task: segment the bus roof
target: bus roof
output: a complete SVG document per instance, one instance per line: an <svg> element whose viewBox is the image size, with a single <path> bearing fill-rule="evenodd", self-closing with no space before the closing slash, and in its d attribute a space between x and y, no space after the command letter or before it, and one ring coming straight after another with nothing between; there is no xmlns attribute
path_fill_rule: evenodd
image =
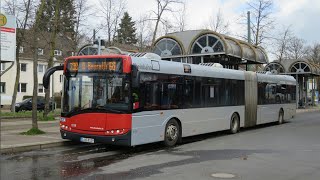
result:
<svg viewBox="0 0 320 180"><path fill-rule="evenodd" d="M131 57L132 59L132 63L136 65L137 65L139 71L142 72L151 72L155 73L172 74L181 75L194 76L223 78L234 79L244 80L244 73L243 71L228 69L220 68L205 66L194 64L190 64L170 61L160 60L153 60L145 58ZM188 66L191 68L190 74L185 72L185 67Z"/></svg>
<svg viewBox="0 0 320 180"><path fill-rule="evenodd" d="M285 84L296 85L296 81L294 77L287 75L275 75L265 74L261 74L257 73L257 77L259 82L265 82L274 83Z"/></svg>
<svg viewBox="0 0 320 180"><path fill-rule="evenodd" d="M206 66L194 64L190 64L170 61L160 60L154 60L146 58L135 57L131 57L132 59L132 63L138 66L138 70L142 72L148 72L168 74L184 75L193 76L209 77L222 78L242 80L246 79L244 75L245 71L229 69ZM261 74L257 73L257 77L259 82L279 83L282 84L289 84L296 85L296 80L292 76L284 75L279 75ZM185 66L189 66L191 69L190 73L185 73Z"/></svg>

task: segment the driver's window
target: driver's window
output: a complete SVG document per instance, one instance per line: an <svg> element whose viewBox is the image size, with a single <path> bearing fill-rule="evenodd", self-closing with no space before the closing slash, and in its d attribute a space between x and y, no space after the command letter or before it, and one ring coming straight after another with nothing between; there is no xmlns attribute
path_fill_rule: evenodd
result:
<svg viewBox="0 0 320 180"><path fill-rule="evenodd" d="M93 95L94 99L93 106L104 106L106 104L107 98L107 90L106 79L96 78L94 78L93 85ZM92 97L91 95L90 97Z"/></svg>
<svg viewBox="0 0 320 180"><path fill-rule="evenodd" d="M84 108L88 108L92 107L92 101L94 85L93 84L93 78L87 76L83 76L81 80L81 107Z"/></svg>

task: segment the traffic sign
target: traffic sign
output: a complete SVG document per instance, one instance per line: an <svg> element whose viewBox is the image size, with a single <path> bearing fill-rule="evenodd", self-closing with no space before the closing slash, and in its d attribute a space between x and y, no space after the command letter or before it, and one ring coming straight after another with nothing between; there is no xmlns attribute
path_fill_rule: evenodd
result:
<svg viewBox="0 0 320 180"><path fill-rule="evenodd" d="M1 56L1 61L8 62L14 62L16 58L16 21L15 16L12 15L0 14L0 34Z"/></svg>

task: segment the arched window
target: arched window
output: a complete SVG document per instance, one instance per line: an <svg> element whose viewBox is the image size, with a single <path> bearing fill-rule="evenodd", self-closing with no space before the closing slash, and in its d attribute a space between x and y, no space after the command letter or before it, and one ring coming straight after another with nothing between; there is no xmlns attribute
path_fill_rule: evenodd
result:
<svg viewBox="0 0 320 180"><path fill-rule="evenodd" d="M208 53L223 52L224 52L224 48L222 42L215 36L211 34L206 34L201 36L197 39L196 39L192 46L191 50L192 54Z"/></svg>
<svg viewBox="0 0 320 180"><path fill-rule="evenodd" d="M174 40L170 38L164 38L160 40L155 44L154 50L154 54L155 53L162 57L166 57L171 56L180 55L182 54L182 50L179 44Z"/></svg>
<svg viewBox="0 0 320 180"><path fill-rule="evenodd" d="M290 72L295 73L311 73L311 69L310 69L309 65L304 62L296 62L295 64L291 66Z"/></svg>
<svg viewBox="0 0 320 180"><path fill-rule="evenodd" d="M79 56L84 55L97 55L98 53L98 52L97 48L95 48L90 45L86 46L79 50L78 54Z"/></svg>
<svg viewBox="0 0 320 180"><path fill-rule="evenodd" d="M286 72L284 71L284 67L280 64L275 62L271 62L273 63L269 63L265 68L265 71L268 71L272 73L273 74L278 74Z"/></svg>

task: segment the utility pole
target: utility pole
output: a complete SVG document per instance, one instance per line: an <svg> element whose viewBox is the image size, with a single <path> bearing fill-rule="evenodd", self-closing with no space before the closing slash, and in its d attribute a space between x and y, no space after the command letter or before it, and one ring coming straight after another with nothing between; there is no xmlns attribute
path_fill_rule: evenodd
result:
<svg viewBox="0 0 320 180"><path fill-rule="evenodd" d="M247 11L247 40L250 45L251 43L251 34L250 19L250 11ZM248 71L248 67L249 69L247 62L246 64L246 71Z"/></svg>
<svg viewBox="0 0 320 180"><path fill-rule="evenodd" d="M94 28L93 30L93 43L95 41L96 37L96 32Z"/></svg>
<svg viewBox="0 0 320 180"><path fill-rule="evenodd" d="M250 21L251 23L250 16L250 11L248 11L247 14L247 33L248 43L252 44L251 43L251 28Z"/></svg>
<svg viewBox="0 0 320 180"><path fill-rule="evenodd" d="M101 39L99 35L98 40L98 55L102 54L101 53Z"/></svg>
<svg viewBox="0 0 320 180"><path fill-rule="evenodd" d="M248 43L251 44L251 22L250 15L250 11L247 11L247 33ZM257 64L254 64L255 70L257 73Z"/></svg>

